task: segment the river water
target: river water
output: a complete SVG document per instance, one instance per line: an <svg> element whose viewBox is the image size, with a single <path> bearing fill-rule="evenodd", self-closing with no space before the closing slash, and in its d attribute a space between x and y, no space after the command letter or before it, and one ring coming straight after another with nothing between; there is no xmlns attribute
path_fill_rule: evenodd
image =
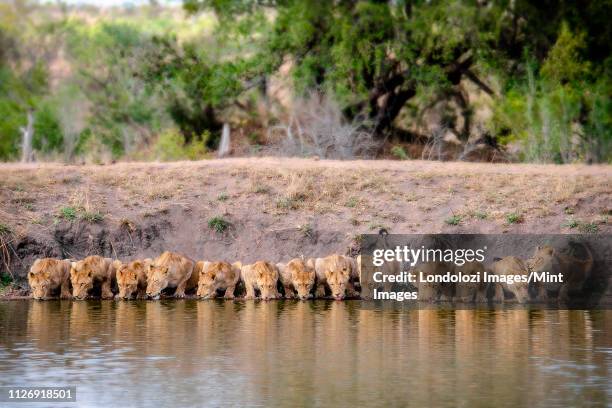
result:
<svg viewBox="0 0 612 408"><path fill-rule="evenodd" d="M168 300L155 302L75 301L0 301L0 386L77 386L77 401L62 406L164 407L169 406L415 406L467 407L612 406L612 311L574 311L509 309L497 310L367 310L359 301L255 302ZM18 407L42 405L18 403Z"/></svg>

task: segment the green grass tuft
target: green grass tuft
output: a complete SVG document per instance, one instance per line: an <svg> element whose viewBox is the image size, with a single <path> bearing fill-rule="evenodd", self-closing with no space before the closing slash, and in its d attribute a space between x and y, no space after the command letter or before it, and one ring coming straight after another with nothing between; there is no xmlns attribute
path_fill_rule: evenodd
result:
<svg viewBox="0 0 612 408"><path fill-rule="evenodd" d="M77 209L73 207L69 206L65 207L60 208L60 216L65 219L69 221L73 221L76 220L77 216Z"/></svg>
<svg viewBox="0 0 612 408"><path fill-rule="evenodd" d="M506 215L506 220L508 224L514 224L521 223L523 219L522 215L518 213L514 212Z"/></svg>
<svg viewBox="0 0 612 408"><path fill-rule="evenodd" d="M462 220L461 216L457 215L454 215L445 220L445 223L449 225L453 225L455 226L460 224Z"/></svg>
<svg viewBox="0 0 612 408"><path fill-rule="evenodd" d="M85 211L80 214L80 218L88 222L93 223L97 223L103 221L104 217L100 212L89 212Z"/></svg>
<svg viewBox="0 0 612 408"><path fill-rule="evenodd" d="M408 156L405 150L402 146L397 145L392 147L391 151L390 151L393 156L400 160L404 160L408 159Z"/></svg>
<svg viewBox="0 0 612 408"><path fill-rule="evenodd" d="M208 227L218 233L222 233L226 231L231 225L229 221L225 220L222 216L216 216L208 220Z"/></svg>

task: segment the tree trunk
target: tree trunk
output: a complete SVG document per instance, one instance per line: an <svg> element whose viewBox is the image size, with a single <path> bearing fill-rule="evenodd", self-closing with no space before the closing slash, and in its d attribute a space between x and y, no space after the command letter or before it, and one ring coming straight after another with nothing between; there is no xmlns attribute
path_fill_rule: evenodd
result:
<svg viewBox="0 0 612 408"><path fill-rule="evenodd" d="M31 162L33 158L32 149L32 143L34 131L34 114L32 110L28 110L27 115L27 124L25 128L23 127L20 128L22 135L22 156L21 161L25 163Z"/></svg>
<svg viewBox="0 0 612 408"><path fill-rule="evenodd" d="M223 126L222 134L221 139L219 146L218 153L218 157L221 158L229 154L230 150L230 128L228 123L224 123Z"/></svg>

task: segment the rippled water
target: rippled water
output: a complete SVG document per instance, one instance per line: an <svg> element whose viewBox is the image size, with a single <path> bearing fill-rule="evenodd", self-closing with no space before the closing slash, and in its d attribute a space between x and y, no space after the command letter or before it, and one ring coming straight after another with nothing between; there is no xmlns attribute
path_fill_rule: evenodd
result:
<svg viewBox="0 0 612 408"><path fill-rule="evenodd" d="M77 402L66 406L158 407L165 406L439 406L466 407L485 406L612 406L612 311L446 310L376 311L362 309L359 301L270 302L172 301L134 302L0 301L0 385L77 385Z"/></svg>

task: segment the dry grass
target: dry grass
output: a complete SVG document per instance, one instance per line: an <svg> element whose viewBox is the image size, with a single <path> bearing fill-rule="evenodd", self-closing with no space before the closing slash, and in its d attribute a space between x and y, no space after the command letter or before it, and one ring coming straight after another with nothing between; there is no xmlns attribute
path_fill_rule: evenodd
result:
<svg viewBox="0 0 612 408"><path fill-rule="evenodd" d="M123 163L106 166L79 166L47 165L35 166L5 165L0 168L0 223L6 224L13 233L31 233L51 227L59 208L70 206L91 214L100 213L126 227L137 224L139 217L165 215L174 206L210 216L209 211L229 212L239 218L269 214L275 223L290 222L297 215L325 215L329 220L364 229L370 224L385 224L407 230L428 225L436 225L435 229L452 227L443 221L454 214L461 217L461 227L488 224L497 229L513 228L554 219L560 232L568 229L560 226L567 217L566 207L576 211L576 219L584 220L585 225L596 224L600 231L609 229L608 222L599 223L601 218L608 215L612 194L610 166L589 166L490 165L467 163L356 161L347 162L266 158L262 159L230 159L195 162L161 163ZM507 216L512 213L521 214L521 223L508 223Z"/></svg>

